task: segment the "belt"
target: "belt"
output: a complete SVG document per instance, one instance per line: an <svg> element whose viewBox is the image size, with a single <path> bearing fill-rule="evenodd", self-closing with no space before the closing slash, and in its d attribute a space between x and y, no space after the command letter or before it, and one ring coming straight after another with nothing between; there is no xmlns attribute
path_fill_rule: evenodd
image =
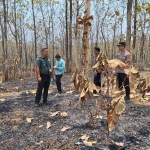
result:
<svg viewBox="0 0 150 150"><path fill-rule="evenodd" d="M42 76L50 77L50 75L39 74Z"/></svg>

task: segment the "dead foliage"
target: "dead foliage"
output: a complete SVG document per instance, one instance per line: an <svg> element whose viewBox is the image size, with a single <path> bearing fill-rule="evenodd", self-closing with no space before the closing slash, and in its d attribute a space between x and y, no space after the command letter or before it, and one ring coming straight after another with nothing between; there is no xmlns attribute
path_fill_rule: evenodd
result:
<svg viewBox="0 0 150 150"><path fill-rule="evenodd" d="M150 85L147 80L146 78L140 78L140 75L138 71L132 64L132 62L127 62L125 63L117 59L109 60L108 60L106 56L101 53L100 53L96 59L96 63L92 68L97 70L97 71L102 73L104 77L104 84L102 88L101 89L101 93L99 93L100 89L96 89L98 88L91 82L89 78L85 77L83 73L81 72L76 71L73 75L71 80L74 84L75 85L75 89L79 91L80 93L79 102L82 106L83 105L87 106L90 113L91 118L93 122L98 118L97 116L101 110L106 110L107 112L107 117L108 131L112 131L116 128L115 127L119 120L119 116L124 112L126 108L126 104L124 98L126 93L115 88L114 88L117 83L116 80L116 72L115 74L114 70L116 67L122 70L127 74L127 78L130 80L131 96L132 99L136 98L140 101L149 101L150 99L150 94L148 94L150 91ZM92 112L89 107L88 102L91 98L95 103L95 111ZM94 94L95 90L97 93L96 98Z"/></svg>

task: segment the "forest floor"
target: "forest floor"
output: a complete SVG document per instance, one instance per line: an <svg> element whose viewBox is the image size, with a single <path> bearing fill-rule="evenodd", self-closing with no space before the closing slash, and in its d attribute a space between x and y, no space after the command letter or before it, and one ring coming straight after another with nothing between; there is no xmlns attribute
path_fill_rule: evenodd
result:
<svg viewBox="0 0 150 150"><path fill-rule="evenodd" d="M67 74L63 77L62 81L64 93L59 96L56 92L56 87L54 83L50 86L49 92L48 105L43 107L42 103L38 108L34 107L34 101L37 84L36 78L28 78L21 80L14 80L5 82L0 85L0 150L124 150L150 150L150 102L144 103L136 101L127 104L127 108L121 116L115 130L108 134L107 126L106 117L107 112L101 112L100 116L96 123L95 122L95 127L88 126L89 118L90 114L88 108L85 106L81 107L79 103L79 93L71 93L74 89L73 84L70 84L71 75ZM84 142L79 138L84 135L89 136L88 141L97 141L91 146L87 146L89 143ZM92 105L92 101L89 101L89 105ZM64 131L62 129L63 127Z"/></svg>

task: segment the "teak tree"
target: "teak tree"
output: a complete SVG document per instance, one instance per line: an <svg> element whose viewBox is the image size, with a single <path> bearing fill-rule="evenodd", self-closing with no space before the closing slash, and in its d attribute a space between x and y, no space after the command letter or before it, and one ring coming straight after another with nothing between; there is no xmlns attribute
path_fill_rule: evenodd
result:
<svg viewBox="0 0 150 150"><path fill-rule="evenodd" d="M77 24L83 24L84 28L82 42L82 70L85 76L85 77L89 78L87 77L88 73L87 74L88 67L87 69L88 65L88 59L89 43L89 28L91 25L90 20L93 19L93 16L90 16L90 0L86 0L86 1L85 5L86 3L85 10L85 14L83 18L79 17L77 18L81 20L77 22L79 23Z"/></svg>
<svg viewBox="0 0 150 150"><path fill-rule="evenodd" d="M129 50L130 52L131 38L131 25L132 11L132 1L134 0L128 0L127 7L127 27L126 40L126 46L127 50Z"/></svg>

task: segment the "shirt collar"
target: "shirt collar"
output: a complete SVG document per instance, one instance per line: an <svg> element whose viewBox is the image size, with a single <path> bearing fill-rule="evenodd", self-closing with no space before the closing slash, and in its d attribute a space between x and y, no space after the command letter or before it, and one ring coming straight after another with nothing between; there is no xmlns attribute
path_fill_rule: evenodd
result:
<svg viewBox="0 0 150 150"><path fill-rule="evenodd" d="M40 56L44 59L48 59L43 56Z"/></svg>

